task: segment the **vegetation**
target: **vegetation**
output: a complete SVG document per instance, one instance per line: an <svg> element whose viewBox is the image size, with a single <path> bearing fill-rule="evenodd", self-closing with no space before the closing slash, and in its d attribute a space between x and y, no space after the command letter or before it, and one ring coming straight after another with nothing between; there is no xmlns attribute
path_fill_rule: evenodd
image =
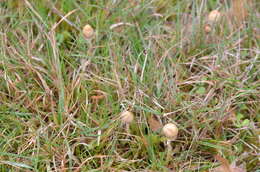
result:
<svg viewBox="0 0 260 172"><path fill-rule="evenodd" d="M257 170L259 166L260 79L259 46L260 41L259 5L252 1L240 0L227 1L219 0L198 1L184 0L85 0L1 0L0 6L0 171L181 171L216 171L216 166L225 167L232 163L232 168L252 172ZM175 140L169 141L162 133L162 126L168 123L174 123L178 128L178 135ZM208 19L210 11L217 9L220 15L214 22ZM82 28L88 24L87 30L94 31L94 35L83 36ZM120 114L127 110L129 116L122 121Z"/></svg>

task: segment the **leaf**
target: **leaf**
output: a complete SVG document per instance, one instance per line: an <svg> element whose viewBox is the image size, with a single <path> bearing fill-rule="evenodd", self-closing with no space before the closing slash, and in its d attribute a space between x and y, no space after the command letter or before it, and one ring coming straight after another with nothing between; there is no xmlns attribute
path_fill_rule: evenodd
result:
<svg viewBox="0 0 260 172"><path fill-rule="evenodd" d="M246 172L246 170L238 167L236 167L235 163L232 163L232 165L229 164L228 160L218 155L215 156L215 157L221 164L220 166L215 168L210 171L211 172Z"/></svg>
<svg viewBox="0 0 260 172"><path fill-rule="evenodd" d="M206 90L204 87L199 87L196 92L198 94L202 94L200 95L205 94Z"/></svg>
<svg viewBox="0 0 260 172"><path fill-rule="evenodd" d="M220 168L222 168L222 171L225 172L232 172L231 167L230 169L230 165L228 161L228 160L218 155L216 155L216 158L221 164Z"/></svg>
<svg viewBox="0 0 260 172"><path fill-rule="evenodd" d="M236 115L237 120L239 121L245 116L243 114L239 113Z"/></svg>
<svg viewBox="0 0 260 172"><path fill-rule="evenodd" d="M162 129L162 124L156 119L155 118L152 114L148 119L148 123L150 127L151 130L155 132L156 131L158 131L161 127Z"/></svg>
<svg viewBox="0 0 260 172"><path fill-rule="evenodd" d="M20 163L9 161L0 161L0 163L6 164L9 165L16 167L25 168L30 169L34 169L32 167L26 164Z"/></svg>
<svg viewBox="0 0 260 172"><path fill-rule="evenodd" d="M250 120L246 119L241 123L243 124L240 124L244 127L248 126L250 122Z"/></svg>
<svg viewBox="0 0 260 172"><path fill-rule="evenodd" d="M214 148L218 150L218 149L223 150L227 150L227 148L221 145L216 145L218 144L211 143L208 141L209 142L203 141L199 141L198 143L202 145L207 146L211 148Z"/></svg>

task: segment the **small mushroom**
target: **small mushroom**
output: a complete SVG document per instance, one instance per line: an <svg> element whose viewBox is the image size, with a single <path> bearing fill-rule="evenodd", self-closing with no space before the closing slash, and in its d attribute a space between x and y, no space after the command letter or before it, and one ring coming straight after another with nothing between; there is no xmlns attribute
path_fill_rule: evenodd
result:
<svg viewBox="0 0 260 172"><path fill-rule="evenodd" d="M215 22L219 21L220 17L221 17L221 13L217 10L214 10L210 12L207 18L208 21L211 22Z"/></svg>
<svg viewBox="0 0 260 172"><path fill-rule="evenodd" d="M210 26L209 25L205 25L204 27L204 31L207 33L211 32L212 30Z"/></svg>
<svg viewBox="0 0 260 172"><path fill-rule="evenodd" d="M128 111L125 111L121 113L120 117L122 122L126 125L126 130L128 134L130 129L129 128L130 123L134 120L134 114L132 112Z"/></svg>
<svg viewBox="0 0 260 172"><path fill-rule="evenodd" d="M91 39L94 35L94 29L88 24L84 26L83 29L83 34L86 39Z"/></svg>
<svg viewBox="0 0 260 172"><path fill-rule="evenodd" d="M169 160L172 152L172 148L171 143L172 141L176 140L178 133L178 129L176 125L172 123L169 123L163 126L165 127L162 128L162 132L167 138L166 144L167 148L167 161Z"/></svg>
<svg viewBox="0 0 260 172"><path fill-rule="evenodd" d="M169 123L165 125L162 130L163 134L166 136L168 140L172 141L176 139L178 134L178 129L176 125L172 123Z"/></svg>
<svg viewBox="0 0 260 172"><path fill-rule="evenodd" d="M129 124L133 121L134 117L133 113L129 111L125 111L121 113L121 121L124 123Z"/></svg>

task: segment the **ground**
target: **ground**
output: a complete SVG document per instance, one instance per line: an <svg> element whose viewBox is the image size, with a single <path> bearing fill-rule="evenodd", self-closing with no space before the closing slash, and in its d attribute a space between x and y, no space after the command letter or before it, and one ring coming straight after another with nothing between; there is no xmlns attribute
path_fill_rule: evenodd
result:
<svg viewBox="0 0 260 172"><path fill-rule="evenodd" d="M259 170L260 75L259 46L260 41L259 4L253 1L239 0L228 1L220 0L197 1L185 0L88 0L84 1L68 0L0 0L0 167L0 171L154 171L211 171L230 166L251 172ZM178 133L176 139L169 142L162 132L162 128L167 122L177 125ZM134 116L126 124L122 116L125 110ZM88 23L91 32L86 36L82 29ZM219 14L213 21L209 14L213 10Z"/></svg>

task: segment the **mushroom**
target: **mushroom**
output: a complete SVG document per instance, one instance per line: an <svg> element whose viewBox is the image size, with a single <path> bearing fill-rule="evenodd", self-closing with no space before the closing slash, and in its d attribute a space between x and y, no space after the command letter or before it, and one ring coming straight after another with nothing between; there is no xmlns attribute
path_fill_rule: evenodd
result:
<svg viewBox="0 0 260 172"><path fill-rule="evenodd" d="M121 113L120 117L122 122L126 125L126 130L128 134L129 132L129 128L130 124L134 119L134 114L132 112L128 111L125 111Z"/></svg>
<svg viewBox="0 0 260 172"><path fill-rule="evenodd" d="M162 130L163 134L168 138L168 140L172 141L176 139L178 134L178 129L176 125L172 123L169 123L165 125L164 126Z"/></svg>
<svg viewBox="0 0 260 172"><path fill-rule="evenodd" d="M166 136L167 140L166 142L167 148L167 160L169 160L172 150L171 142L175 140L176 140L178 133L178 129L176 125L172 123L169 123L165 125L164 126L162 129L162 133Z"/></svg>
<svg viewBox="0 0 260 172"><path fill-rule="evenodd" d="M220 17L221 17L221 13L217 10L214 10L210 12L207 18L208 21L212 23L219 21Z"/></svg>
<svg viewBox="0 0 260 172"><path fill-rule="evenodd" d="M94 29L88 24L84 26L83 29L83 34L86 39L91 39L94 35Z"/></svg>
<svg viewBox="0 0 260 172"><path fill-rule="evenodd" d="M208 33L212 31L211 27L209 25L205 25L204 30L207 34Z"/></svg>
<svg viewBox="0 0 260 172"><path fill-rule="evenodd" d="M82 33L83 32L84 37L89 48L87 54L88 52L89 56L92 56L93 51L93 47L92 42L93 42L92 40L93 36L94 38L95 32L91 25L87 24L83 27Z"/></svg>

